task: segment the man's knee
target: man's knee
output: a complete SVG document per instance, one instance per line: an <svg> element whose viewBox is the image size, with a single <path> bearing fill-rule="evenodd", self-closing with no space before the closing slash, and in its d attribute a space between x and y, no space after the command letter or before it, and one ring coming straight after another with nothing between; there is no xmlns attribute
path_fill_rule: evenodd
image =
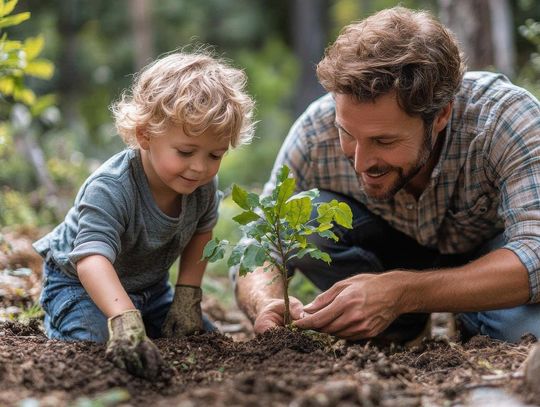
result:
<svg viewBox="0 0 540 407"><path fill-rule="evenodd" d="M540 304L529 304L512 308L487 311L475 313L465 313L458 316L465 334L467 336L479 334L489 336L494 339L516 343L526 334L532 334L540 339Z"/></svg>

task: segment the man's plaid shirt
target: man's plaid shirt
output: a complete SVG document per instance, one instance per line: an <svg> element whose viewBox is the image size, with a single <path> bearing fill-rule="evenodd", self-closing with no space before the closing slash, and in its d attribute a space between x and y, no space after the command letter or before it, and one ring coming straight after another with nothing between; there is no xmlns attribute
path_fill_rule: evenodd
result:
<svg viewBox="0 0 540 407"><path fill-rule="evenodd" d="M422 245L436 249L445 254L469 252L504 230L505 246L516 254L528 270L530 285L530 302L540 302L540 103L526 90L513 85L503 76L485 72L470 72L465 75L460 91L455 98L451 120L446 129L445 139L440 158L433 171L429 184L418 200L402 189L389 202L371 201L364 192L358 176L340 148L338 133L334 125L336 107L330 94L314 102L292 127L278 155L271 178L265 187L265 192L270 191L275 182L277 169L284 164L288 165L296 179L298 190L316 188L329 190L350 196L365 204L372 212L382 217L392 226L417 240Z"/></svg>

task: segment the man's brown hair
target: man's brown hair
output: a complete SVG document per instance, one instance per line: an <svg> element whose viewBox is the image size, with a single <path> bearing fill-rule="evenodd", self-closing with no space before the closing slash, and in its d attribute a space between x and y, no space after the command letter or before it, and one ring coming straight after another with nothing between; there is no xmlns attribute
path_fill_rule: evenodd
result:
<svg viewBox="0 0 540 407"><path fill-rule="evenodd" d="M436 114L453 99L460 86L465 69L465 65L454 35L429 13L424 11L414 11L401 7L395 7L377 13L361 21L350 24L344 28L334 43L326 49L324 59L317 65L317 74L320 82L327 91L354 96L359 102L371 101L381 95L395 91L400 107L411 116L420 115L425 123L431 123Z"/></svg>

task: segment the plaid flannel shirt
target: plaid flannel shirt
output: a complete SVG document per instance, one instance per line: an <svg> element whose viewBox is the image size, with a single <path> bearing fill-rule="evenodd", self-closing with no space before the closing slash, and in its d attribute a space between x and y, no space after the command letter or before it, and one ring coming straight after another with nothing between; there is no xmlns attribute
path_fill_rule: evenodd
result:
<svg viewBox="0 0 540 407"><path fill-rule="evenodd" d="M430 182L418 200L402 189L388 202L372 201L364 192L358 176L340 148L338 133L334 125L335 105L331 95L327 95L314 102L292 127L279 153L270 179L265 187L265 194L275 185L277 169L284 164L288 165L297 180L297 190L304 190L313 188L326 189L355 198L398 230L412 237L420 244L445 254L469 252L504 230L505 248L513 251L527 268L530 286L530 302L540 302L540 102L527 91L510 83L504 76L485 72L469 72L465 76L460 90L455 99L451 118L446 128L445 140L439 160L432 172Z"/></svg>

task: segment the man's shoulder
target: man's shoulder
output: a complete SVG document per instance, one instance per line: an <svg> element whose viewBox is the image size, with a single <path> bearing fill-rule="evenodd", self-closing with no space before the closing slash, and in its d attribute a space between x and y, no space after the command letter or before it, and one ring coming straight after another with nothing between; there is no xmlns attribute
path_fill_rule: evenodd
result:
<svg viewBox="0 0 540 407"><path fill-rule="evenodd" d="M319 98L309 105L297 123L303 134L307 139L320 142L330 139L336 139L337 135L337 132L335 128L335 102L331 94L326 94Z"/></svg>
<svg viewBox="0 0 540 407"><path fill-rule="evenodd" d="M483 99L485 100L490 99L496 100L507 99L523 95L529 93L525 89L514 84L503 74L483 71L473 71L465 73L460 91L458 94L458 99L466 100L470 102L474 102Z"/></svg>

